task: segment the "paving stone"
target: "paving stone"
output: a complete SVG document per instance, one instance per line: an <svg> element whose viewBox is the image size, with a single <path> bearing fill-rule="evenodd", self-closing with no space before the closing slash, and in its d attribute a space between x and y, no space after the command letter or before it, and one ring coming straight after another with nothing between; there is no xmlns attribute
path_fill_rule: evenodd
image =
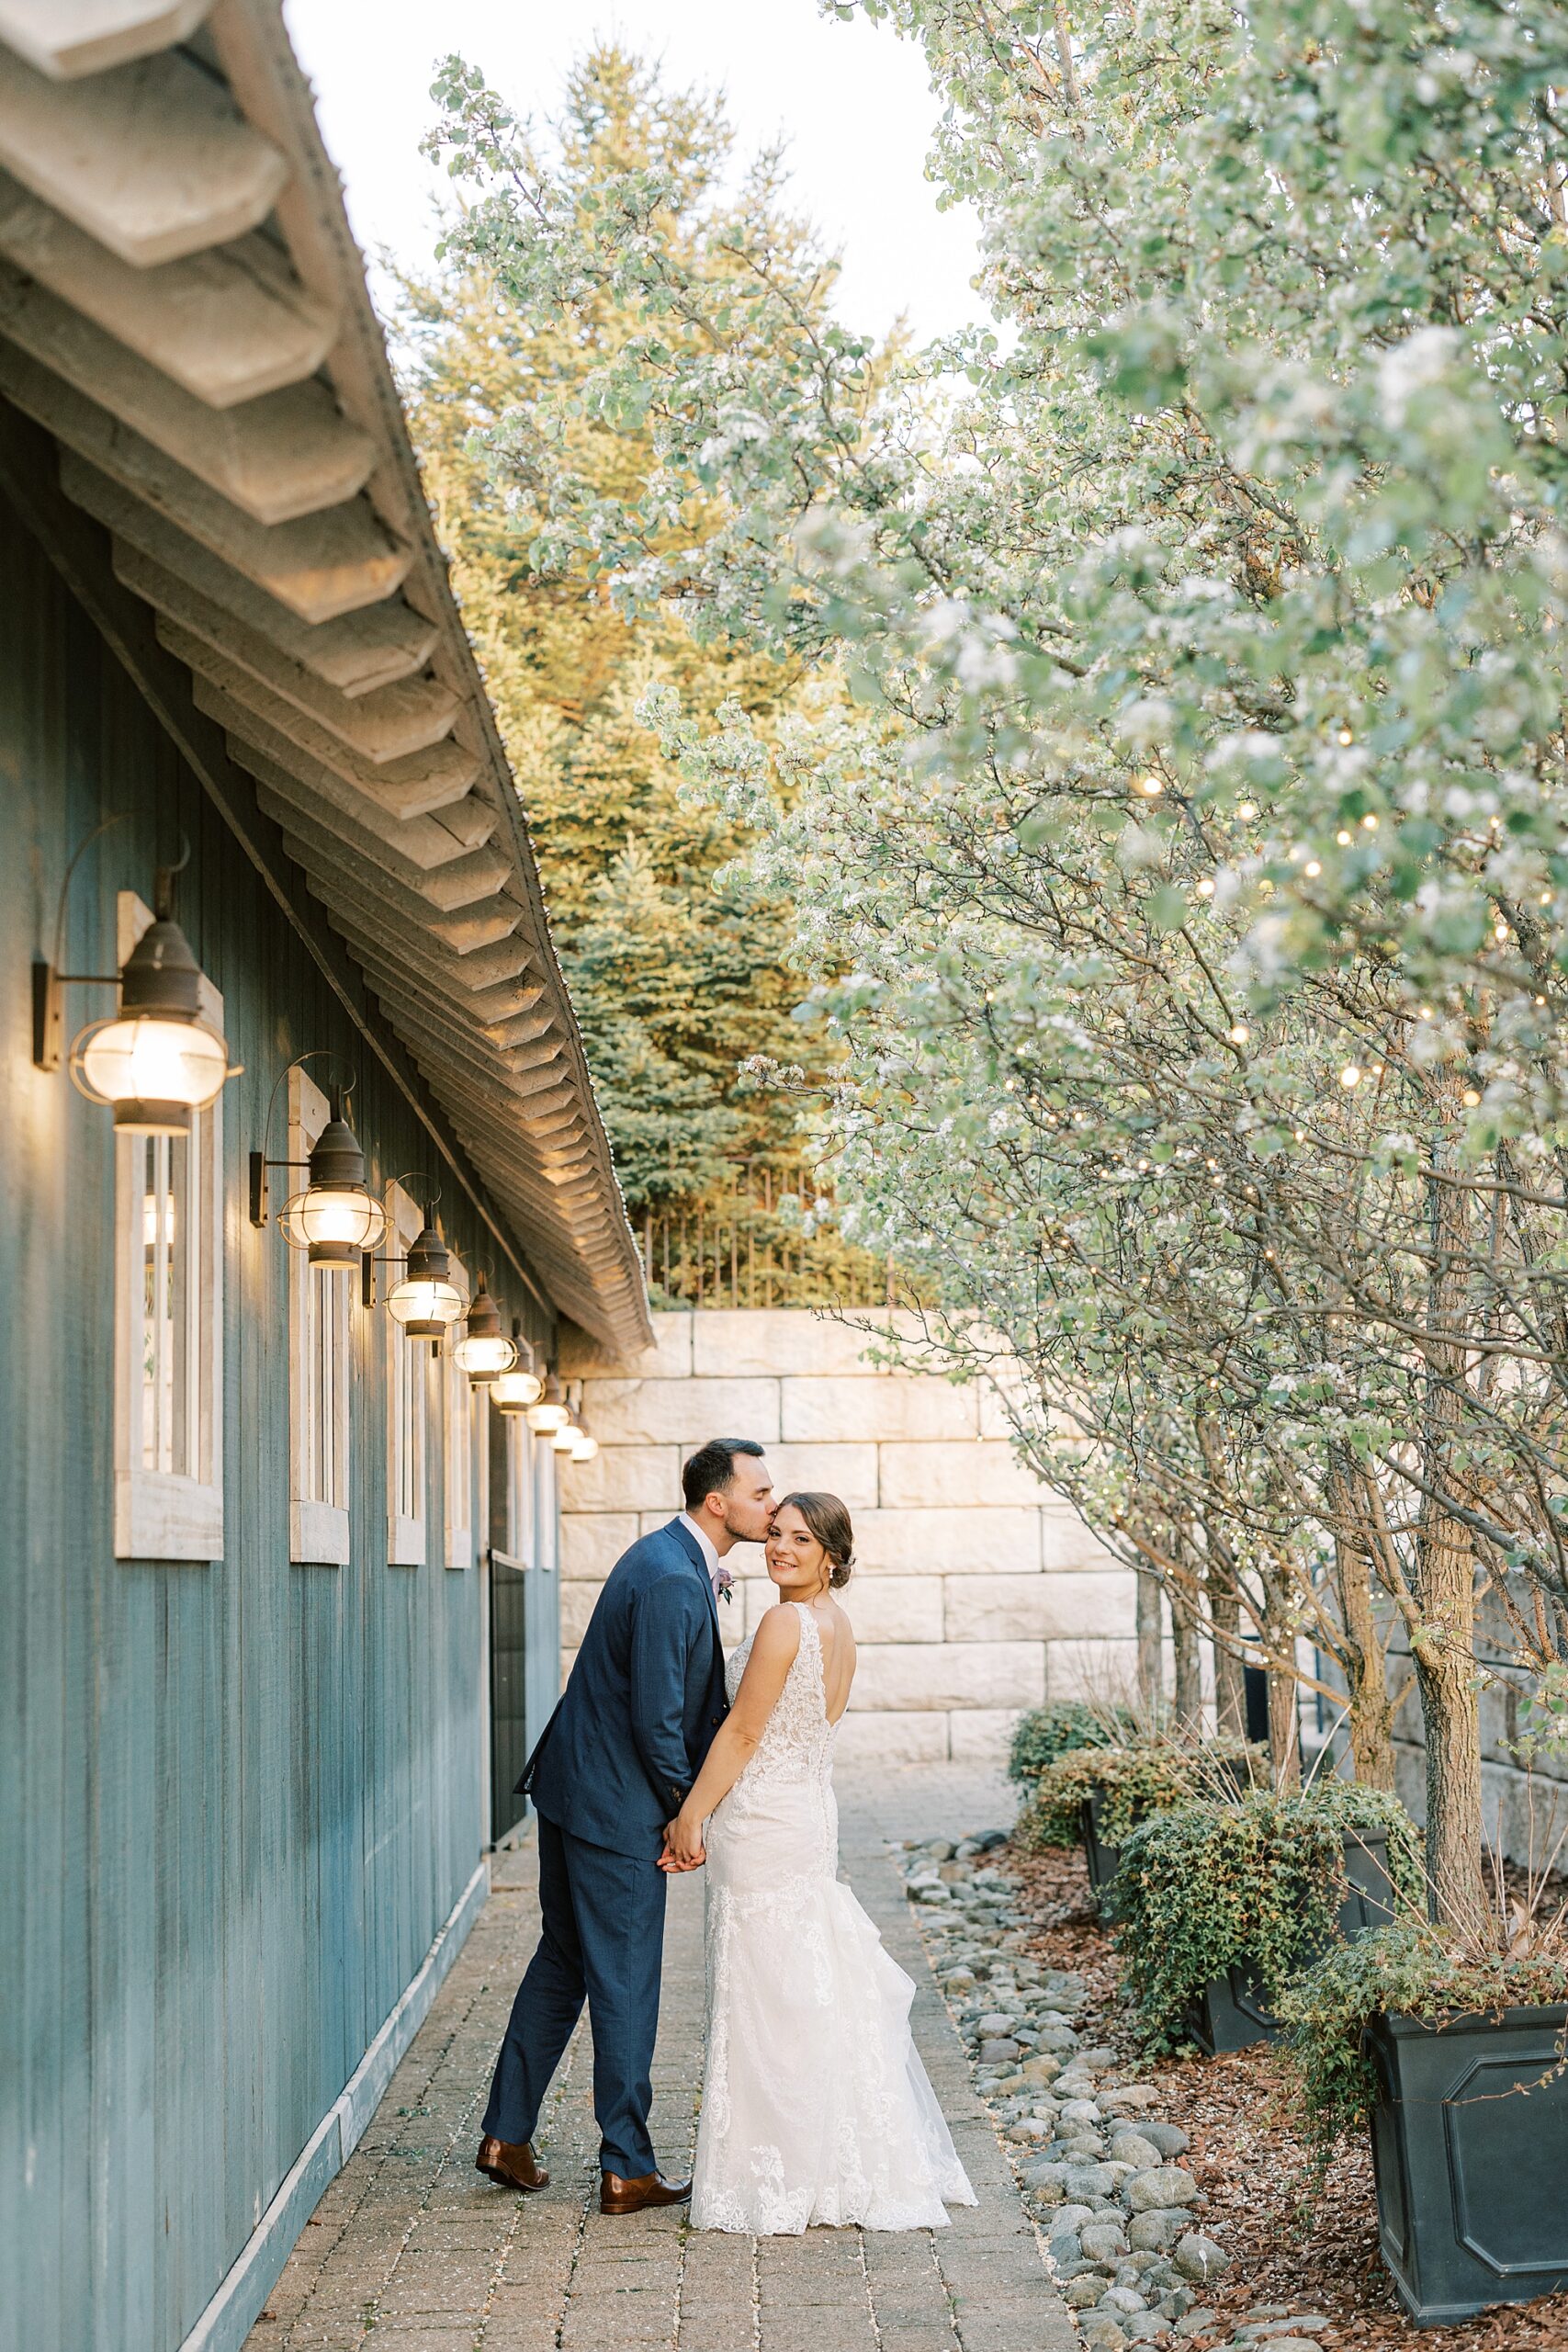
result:
<svg viewBox="0 0 1568 2352"><path fill-rule="evenodd" d="M981 2203L953 2211L950 2230L894 2234L813 2230L803 2238L762 2240L691 2233L680 2211L616 2220L599 2216L591 2041L581 2027L540 2120L539 2143L552 2182L538 2198L511 2197L475 2176L471 2162L493 2053L537 1931L530 1846L496 1858L491 1896L348 2166L330 2187L275 2289L274 2317L256 2324L244 2352L1073 2352L1078 2339L969 2077L968 2061L933 1983L891 1839L930 1838L936 1827L964 1833L1009 1819L1013 1797L997 1775L970 1767L921 1766L897 1772L849 1766L840 1772L843 1863L893 1956L916 1982L915 2033ZM694 2143L703 2008L702 1882L694 1876L671 1885L653 2124L665 2168L689 2167ZM1021 2018L1030 1971L1001 1962L985 2012ZM1051 2058L1023 2062L1033 2088L1058 2073Z"/></svg>

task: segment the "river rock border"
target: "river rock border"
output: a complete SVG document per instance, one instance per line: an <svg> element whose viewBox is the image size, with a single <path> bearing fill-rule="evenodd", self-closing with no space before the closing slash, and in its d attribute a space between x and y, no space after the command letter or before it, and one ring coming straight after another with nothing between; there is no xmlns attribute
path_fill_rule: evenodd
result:
<svg viewBox="0 0 1568 2352"><path fill-rule="evenodd" d="M1078 2319L1087 2352L1120 2352L1129 2345L1183 2341L1214 2329L1218 2317L1200 2300L1202 2284L1229 2267L1229 2255L1200 2226L1203 2192L1183 2163L1188 2135L1158 2116L1160 2091L1150 2084L1115 2080L1115 2052L1087 2039L1085 1984L1075 1973L1051 1968L1027 1956L1028 1928L1011 1876L989 1858L1007 1834L994 1829L955 1842L940 1838L905 1849L905 1882L940 1985L975 2066L975 2081L1010 2155L1052 2271ZM1310 2340L1271 2332L1266 2321L1246 2331L1260 2352L1314 2352Z"/></svg>

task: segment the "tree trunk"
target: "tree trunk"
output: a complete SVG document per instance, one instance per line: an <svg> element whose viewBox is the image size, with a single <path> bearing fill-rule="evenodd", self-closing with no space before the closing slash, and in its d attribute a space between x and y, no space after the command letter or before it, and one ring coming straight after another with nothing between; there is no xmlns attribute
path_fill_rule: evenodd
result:
<svg viewBox="0 0 1568 2352"><path fill-rule="evenodd" d="M1333 1472L1337 1580L1345 1643L1344 1663L1348 1687L1348 1727L1354 1779L1368 1786L1392 1792L1397 1783L1392 1734L1393 1709L1388 1686L1384 1648L1373 1607L1371 1560L1368 1546L1357 1537L1356 1497L1359 1474L1340 1464Z"/></svg>
<svg viewBox="0 0 1568 2352"><path fill-rule="evenodd" d="M1299 1791L1302 1778L1300 1739L1299 1685L1293 1673L1269 1663L1267 1668L1269 1744L1274 1790L1282 1794Z"/></svg>
<svg viewBox="0 0 1568 2352"><path fill-rule="evenodd" d="M1172 1588L1168 1595L1173 1635L1174 1678L1174 1713L1179 1729L1196 1734L1202 1730L1203 1697L1200 1634L1195 1612L1186 1595Z"/></svg>
<svg viewBox="0 0 1568 2352"><path fill-rule="evenodd" d="M1210 1557L1205 1566L1205 1583L1212 1637L1216 1728L1218 1736L1243 1738L1246 1732L1245 1669L1239 1648L1241 1616L1239 1598L1224 1563Z"/></svg>
<svg viewBox="0 0 1568 2352"><path fill-rule="evenodd" d="M1158 1712L1162 1698L1162 1686L1160 1579L1152 1572L1140 1570L1136 1574L1135 1619L1138 1698L1141 1709L1151 1715Z"/></svg>
<svg viewBox="0 0 1568 2352"><path fill-rule="evenodd" d="M1434 1271L1429 1283L1422 1464L1425 1489L1418 1523L1414 1579L1421 1622L1412 1642L1426 1733L1428 1900L1434 1918L1463 1928L1478 1922L1485 1910L1482 1854L1482 1789L1478 1687L1475 1663L1474 1572L1470 1533L1446 1502L1451 1463L1464 1409L1467 1257L1473 1197L1458 1184L1431 1182L1428 1191Z"/></svg>

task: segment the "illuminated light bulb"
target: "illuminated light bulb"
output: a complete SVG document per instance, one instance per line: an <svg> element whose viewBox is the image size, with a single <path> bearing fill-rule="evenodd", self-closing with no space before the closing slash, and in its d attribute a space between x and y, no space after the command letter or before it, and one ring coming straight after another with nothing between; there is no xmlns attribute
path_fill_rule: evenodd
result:
<svg viewBox="0 0 1568 2352"><path fill-rule="evenodd" d="M1337 731L1337 740L1341 746L1348 746L1354 740L1352 729L1347 725L1343 725Z"/></svg>
<svg viewBox="0 0 1568 2352"><path fill-rule="evenodd" d="M1303 870L1306 876L1310 878L1315 878L1320 876L1323 870L1320 860L1313 859L1306 864Z"/></svg>
<svg viewBox="0 0 1568 2352"><path fill-rule="evenodd" d="M403 1277L388 1292L387 1308L409 1338L438 1346L444 1341L447 1329L464 1314L464 1298L450 1279L450 1253L427 1223L409 1250Z"/></svg>
<svg viewBox="0 0 1568 2352"><path fill-rule="evenodd" d="M1473 1088L1467 1088L1462 1091L1461 1102L1466 1108L1474 1108L1480 1105L1482 1098L1480 1092Z"/></svg>
<svg viewBox="0 0 1568 2352"><path fill-rule="evenodd" d="M148 927L120 971L121 1001L117 1014L88 1026L78 1035L69 1058L73 1080L88 1099L112 1107L118 1132L180 1136L189 1131L190 1114L212 1103L231 1074L226 1040L200 1017L201 974L182 931L172 922L162 918Z"/></svg>
<svg viewBox="0 0 1568 2352"><path fill-rule="evenodd" d="M1235 814L1241 821L1251 821L1258 814L1256 804L1248 800L1238 804Z"/></svg>
<svg viewBox="0 0 1568 2352"><path fill-rule="evenodd" d="M1293 1132L1295 1139L1298 1143L1304 1140L1306 1130L1297 1127Z"/></svg>
<svg viewBox="0 0 1568 2352"><path fill-rule="evenodd" d="M479 1288L470 1304L465 1324L465 1336L455 1343L452 1353L454 1363L475 1385L491 1382L516 1365L519 1354L515 1342L503 1333L499 1308L481 1276Z"/></svg>
<svg viewBox="0 0 1568 2352"><path fill-rule="evenodd" d="M1418 1008L1418 1019L1427 1021L1433 1018L1433 1012L1432 1008L1425 1006Z"/></svg>
<svg viewBox="0 0 1568 2352"><path fill-rule="evenodd" d="M1198 896L1202 899L1208 899L1213 895L1215 885L1212 879L1204 878L1198 883L1196 887Z"/></svg>
<svg viewBox="0 0 1568 2352"><path fill-rule="evenodd" d="M560 1428L550 1433L550 1442L552 1450L557 1455L570 1455L581 1433L570 1420Z"/></svg>
<svg viewBox="0 0 1568 2352"><path fill-rule="evenodd" d="M1342 1067L1338 1074L1338 1083L1348 1091L1354 1089L1359 1083L1362 1074L1360 1068L1353 1063L1348 1063Z"/></svg>
<svg viewBox="0 0 1568 2352"><path fill-rule="evenodd" d="M585 1430L578 1430L574 1433L569 1459L575 1464L581 1464L592 1461L599 1452L598 1441Z"/></svg>
<svg viewBox="0 0 1568 2352"><path fill-rule="evenodd" d="M386 1208L367 1191L364 1153L343 1114L343 1091L333 1090L329 1121L310 1154L308 1188L288 1200L278 1216L279 1230L289 1246L305 1250L311 1264L340 1267L354 1266L364 1253L376 1250L386 1231Z"/></svg>
<svg viewBox="0 0 1568 2352"><path fill-rule="evenodd" d="M522 1413L543 1397L545 1384L537 1374L529 1370L514 1369L499 1374L491 1385L491 1393L498 1408L504 1413Z"/></svg>
<svg viewBox="0 0 1568 2352"><path fill-rule="evenodd" d="M541 1400L527 1408L526 1417L529 1427L537 1434L552 1436L570 1420L570 1413L555 1375L551 1374L547 1380Z"/></svg>
<svg viewBox="0 0 1568 2352"><path fill-rule="evenodd" d="M1163 781L1156 775L1150 774L1137 779L1136 788L1142 796L1151 798L1157 797L1163 793L1164 787Z"/></svg>
<svg viewBox="0 0 1568 2352"><path fill-rule="evenodd" d="M1508 926L1504 922L1498 922L1494 928L1494 937L1499 943L1506 943L1510 935Z"/></svg>
<svg viewBox="0 0 1568 2352"><path fill-rule="evenodd" d="M1374 812L1363 816L1361 822L1363 829L1370 831L1377 831L1379 824L1379 818Z"/></svg>
<svg viewBox="0 0 1568 2352"><path fill-rule="evenodd" d="M1336 841L1338 845L1343 846L1349 845L1353 837L1348 830L1340 829L1336 832Z"/></svg>
<svg viewBox="0 0 1568 2352"><path fill-rule="evenodd" d="M1239 1046L1247 1042L1250 1034L1247 1025L1239 1023L1233 1025L1228 1032L1229 1041Z"/></svg>

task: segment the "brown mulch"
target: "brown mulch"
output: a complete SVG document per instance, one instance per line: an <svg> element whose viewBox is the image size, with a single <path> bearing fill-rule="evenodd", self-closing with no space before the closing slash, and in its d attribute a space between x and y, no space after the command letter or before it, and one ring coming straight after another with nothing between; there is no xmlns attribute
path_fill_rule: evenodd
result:
<svg viewBox="0 0 1568 2352"><path fill-rule="evenodd" d="M1037 1924L1028 1950L1046 1965L1078 1971L1090 1992L1093 2037L1118 2052L1118 2080L1136 2075L1161 2086L1160 2117L1188 2132L1192 2150L1185 2159L1207 2193L1202 2222L1234 2256L1234 2268L1203 2295L1218 2317L1215 2330L1192 2339L1192 2352L1228 2344L1236 2324L1269 2312L1325 2314L1333 2324L1317 2340L1349 2352L1568 2352L1568 2291L1493 2310L1473 2320L1443 2328L1419 2328L1400 2310L1378 2249L1371 2151L1363 2142L1337 2158L1310 2221L1301 2210L1306 2146L1291 2121L1288 2066L1269 2044L1211 2059L1145 2060L1119 2001L1114 1945L1095 1911L1081 1853L1058 1850L1026 1856L1008 1847L997 1858L1021 1880L1026 1911Z"/></svg>

